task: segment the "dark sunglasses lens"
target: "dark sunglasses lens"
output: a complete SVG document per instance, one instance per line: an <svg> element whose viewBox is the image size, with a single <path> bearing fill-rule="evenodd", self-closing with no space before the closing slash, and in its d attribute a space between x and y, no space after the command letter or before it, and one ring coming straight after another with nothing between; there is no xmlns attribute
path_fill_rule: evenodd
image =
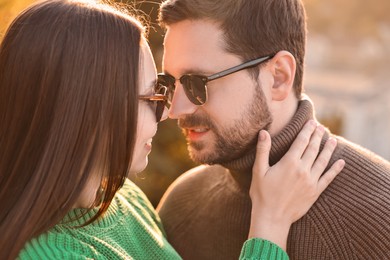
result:
<svg viewBox="0 0 390 260"><path fill-rule="evenodd" d="M207 98L207 92L206 87L204 82L200 76L192 75L184 75L180 80L181 83L188 98L193 104L198 105L202 105L206 102Z"/></svg>
<svg viewBox="0 0 390 260"><path fill-rule="evenodd" d="M156 101L156 121L159 122L160 122L161 119L164 112L165 107L166 105L166 101Z"/></svg>

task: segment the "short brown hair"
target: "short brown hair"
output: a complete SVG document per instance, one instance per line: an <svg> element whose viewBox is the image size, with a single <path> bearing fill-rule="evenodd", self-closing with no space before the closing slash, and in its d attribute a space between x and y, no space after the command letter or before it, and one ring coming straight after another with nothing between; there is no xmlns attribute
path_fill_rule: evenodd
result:
<svg viewBox="0 0 390 260"><path fill-rule="evenodd" d="M297 63L297 67L294 84L294 91L297 97L300 97L302 90L302 84L306 37L306 14L301 0L226 0L222 1L216 0L167 0L161 4L159 17L160 25L167 26L185 20L196 20L201 19L215 21L220 24L221 28L224 32L226 44L226 50L241 57L244 61L275 53L282 50L288 50L295 58Z"/></svg>

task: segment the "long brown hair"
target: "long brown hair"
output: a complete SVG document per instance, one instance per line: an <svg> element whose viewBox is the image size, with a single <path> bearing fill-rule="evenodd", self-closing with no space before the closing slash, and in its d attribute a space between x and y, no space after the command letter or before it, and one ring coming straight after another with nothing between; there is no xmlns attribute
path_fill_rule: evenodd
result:
<svg viewBox="0 0 390 260"><path fill-rule="evenodd" d="M201 19L210 20L218 23L224 33L227 51L241 57L244 61L275 53L282 50L286 50L293 54L297 62L297 66L294 83L294 91L296 96L300 97L302 90L302 85L304 69L304 62L306 39L306 15L302 0L199 0L165 0L160 7L159 19L162 26L167 26L185 20L194 20ZM258 71L254 75L255 79L258 75ZM254 72L254 69L248 71Z"/></svg>
<svg viewBox="0 0 390 260"><path fill-rule="evenodd" d="M130 166L135 140L138 103L138 75L141 38L144 30L137 20L109 6L84 0L74 1L48 0L31 6L19 15L9 27L0 46L0 239L0 259L14 259L28 240L46 231L62 220L75 204L88 181L95 173L93 169L103 169L105 182L102 201L98 212L91 221L102 215L107 209L116 192L123 184Z"/></svg>

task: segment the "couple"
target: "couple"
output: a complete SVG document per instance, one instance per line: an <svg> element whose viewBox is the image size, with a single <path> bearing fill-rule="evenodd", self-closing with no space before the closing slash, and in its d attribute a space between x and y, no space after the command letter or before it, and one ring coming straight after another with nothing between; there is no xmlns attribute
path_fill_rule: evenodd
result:
<svg viewBox="0 0 390 260"><path fill-rule="evenodd" d="M83 0L51 0L36 4L19 15L7 31L0 48L0 167L1 177L0 254L2 259L116 259L264 259L283 259L289 257L299 259L385 259L389 256L390 166L386 161L338 137L334 137L314 120L312 103L301 97L306 26L303 6L299 0L194 1L190 0L165 1L161 6L160 21L167 29L164 45L164 74L157 76L154 63L141 26L135 18L110 6ZM196 161L207 164L184 174L167 192L158 208L162 222L143 194L126 176L144 170L158 122L167 118L168 114L172 118L176 118L186 133L191 157ZM338 176L323 194L319 195L339 172ZM171 102L169 112L164 106Z"/></svg>

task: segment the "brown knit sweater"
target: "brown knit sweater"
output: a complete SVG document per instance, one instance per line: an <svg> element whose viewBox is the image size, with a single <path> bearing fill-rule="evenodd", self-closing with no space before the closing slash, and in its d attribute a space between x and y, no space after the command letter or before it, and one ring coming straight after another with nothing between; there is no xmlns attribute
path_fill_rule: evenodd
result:
<svg viewBox="0 0 390 260"><path fill-rule="evenodd" d="M390 166L388 162L368 151L337 136L338 144L331 163L342 157L346 162L346 166L306 215L294 224L290 231L287 251L291 259L390 259ZM251 203L249 192L251 177L251 169L256 154L254 150L242 158L227 165L199 166L182 175L168 190L159 206L159 213L163 222L170 243L184 259L238 259L242 245L247 238L250 223ZM276 136L272 140L270 163L274 164L284 155L306 121L314 117L312 105L308 100L300 101L297 113L288 125ZM323 144L329 136L328 134L323 138Z"/></svg>

